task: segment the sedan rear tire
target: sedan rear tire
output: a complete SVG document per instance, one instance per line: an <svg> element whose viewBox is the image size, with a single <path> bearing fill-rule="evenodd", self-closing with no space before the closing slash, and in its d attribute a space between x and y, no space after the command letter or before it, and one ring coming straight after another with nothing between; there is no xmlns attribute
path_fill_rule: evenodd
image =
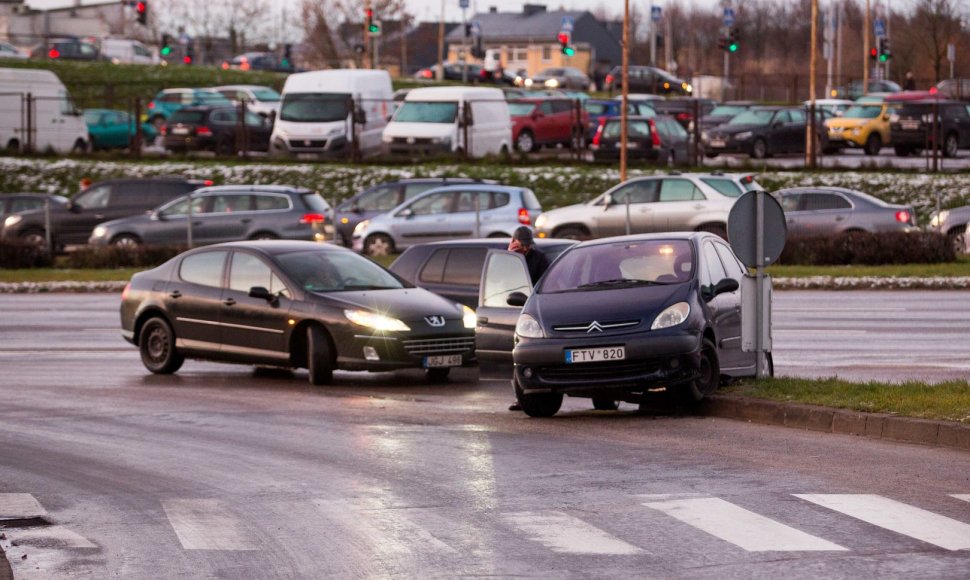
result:
<svg viewBox="0 0 970 580"><path fill-rule="evenodd" d="M523 410L529 417L540 418L544 418L551 417L556 414L561 407L563 400L563 393L525 394L519 385L517 380L513 378L515 394L517 399Z"/></svg>
<svg viewBox="0 0 970 580"><path fill-rule="evenodd" d="M139 336L139 350L143 364L151 372L157 374L171 374L177 371L184 362L184 358L178 351L176 347L176 336L170 324L163 317L153 317L143 325Z"/></svg>
<svg viewBox="0 0 970 580"><path fill-rule="evenodd" d="M768 150L766 141L762 138L757 138L752 146L751 157L755 159L765 159L768 155Z"/></svg>
<svg viewBox="0 0 970 580"><path fill-rule="evenodd" d="M515 145L518 150L524 153L530 153L536 148L534 138L531 132L527 130L522 130L516 140Z"/></svg>

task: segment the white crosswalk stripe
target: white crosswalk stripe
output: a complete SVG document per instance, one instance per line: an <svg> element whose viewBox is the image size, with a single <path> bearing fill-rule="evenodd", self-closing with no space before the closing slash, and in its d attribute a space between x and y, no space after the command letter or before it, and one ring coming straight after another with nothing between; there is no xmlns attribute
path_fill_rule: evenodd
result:
<svg viewBox="0 0 970 580"><path fill-rule="evenodd" d="M756 552L767 551L843 551L848 549L839 545L801 531L718 498L707 497L651 501L643 504L748 551Z"/></svg>
<svg viewBox="0 0 970 580"><path fill-rule="evenodd" d="M453 554L457 551L406 516L406 510L390 509L379 500L368 501L360 500L355 502L336 500L317 499L313 501L314 505L324 513L328 520L340 527L342 535L356 535L359 539L359 545L367 545L376 553L387 555L432 554Z"/></svg>
<svg viewBox="0 0 970 580"><path fill-rule="evenodd" d="M174 499L162 501L162 505L170 523L184 549L189 550L216 550L247 551L257 549L257 545L252 535L248 533L243 522L218 500L212 499Z"/></svg>
<svg viewBox="0 0 970 580"><path fill-rule="evenodd" d="M560 512L516 512L501 514L505 520L536 541L559 553L610 555L631 555L643 553L641 549L616 538L604 531L581 520Z"/></svg>
<svg viewBox="0 0 970 580"><path fill-rule="evenodd" d="M970 494L952 494L951 497L962 500L968 502L970 502Z"/></svg>
<svg viewBox="0 0 970 580"><path fill-rule="evenodd" d="M794 494L797 497L877 526L950 550L959 550L970 549L970 525L959 521L878 495L864 494Z"/></svg>

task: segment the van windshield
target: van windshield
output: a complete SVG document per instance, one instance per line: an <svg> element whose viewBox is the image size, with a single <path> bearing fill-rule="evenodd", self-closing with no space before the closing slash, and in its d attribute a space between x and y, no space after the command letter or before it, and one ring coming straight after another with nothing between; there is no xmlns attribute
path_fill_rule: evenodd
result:
<svg viewBox="0 0 970 580"><path fill-rule="evenodd" d="M433 102L405 101L395 114L393 120L397 122L442 123L453 123L456 119L458 108L458 102Z"/></svg>
<svg viewBox="0 0 970 580"><path fill-rule="evenodd" d="M348 96L344 94L298 93L284 95L279 117L282 121L305 122L329 122L345 120L350 113Z"/></svg>

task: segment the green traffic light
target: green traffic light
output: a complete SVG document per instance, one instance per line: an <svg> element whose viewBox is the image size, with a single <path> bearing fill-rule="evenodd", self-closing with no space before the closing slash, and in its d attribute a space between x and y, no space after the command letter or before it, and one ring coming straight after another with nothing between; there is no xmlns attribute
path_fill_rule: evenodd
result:
<svg viewBox="0 0 970 580"><path fill-rule="evenodd" d="M378 25L374 24L370 24L368 28L368 32L372 33L376 33L380 31L380 27Z"/></svg>
<svg viewBox="0 0 970 580"><path fill-rule="evenodd" d="M729 52L735 52L738 50L739 46L737 43L730 43L728 47Z"/></svg>
<svg viewBox="0 0 970 580"><path fill-rule="evenodd" d="M163 56L168 56L171 52L172 50L170 46L165 46L160 50L160 54Z"/></svg>

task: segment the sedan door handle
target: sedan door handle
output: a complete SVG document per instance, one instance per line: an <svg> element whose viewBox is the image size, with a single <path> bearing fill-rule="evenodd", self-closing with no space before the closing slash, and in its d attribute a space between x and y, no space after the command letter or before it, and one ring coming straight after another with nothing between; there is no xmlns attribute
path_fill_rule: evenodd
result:
<svg viewBox="0 0 970 580"><path fill-rule="evenodd" d="M179 290L175 290L170 293L170 297L174 299L179 299L182 295L182 294Z"/></svg>
<svg viewBox="0 0 970 580"><path fill-rule="evenodd" d="M232 306L236 304L236 301L232 298L228 298L223 301L224 305L228 306Z"/></svg>

